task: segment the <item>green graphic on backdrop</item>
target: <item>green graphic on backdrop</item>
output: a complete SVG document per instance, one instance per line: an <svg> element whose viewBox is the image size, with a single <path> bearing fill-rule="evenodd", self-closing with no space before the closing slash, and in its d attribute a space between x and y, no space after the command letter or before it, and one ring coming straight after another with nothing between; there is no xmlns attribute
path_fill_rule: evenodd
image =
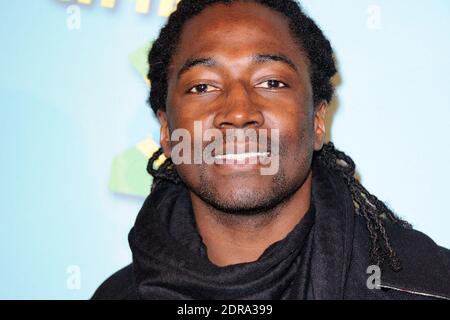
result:
<svg viewBox="0 0 450 320"><path fill-rule="evenodd" d="M112 192L129 195L146 197L149 194L152 181L152 178L146 171L147 164L150 157L159 147L151 137L139 143L113 158L109 183L109 188ZM147 55L152 43L150 43L129 54L129 61L133 67L150 86L150 84L147 78L148 68L147 59ZM160 164L165 159L161 159L156 165Z"/></svg>
<svg viewBox="0 0 450 320"><path fill-rule="evenodd" d="M138 72L146 82L148 82L147 75L148 71L148 67L147 56L153 42L150 43L140 48L133 52L129 55L129 60L132 65Z"/></svg>
<svg viewBox="0 0 450 320"><path fill-rule="evenodd" d="M146 196L149 194L152 181L152 178L146 171L147 164L150 157L158 148L153 139L149 138L120 154L113 159L109 184L109 189L114 192L128 195L141 196Z"/></svg>

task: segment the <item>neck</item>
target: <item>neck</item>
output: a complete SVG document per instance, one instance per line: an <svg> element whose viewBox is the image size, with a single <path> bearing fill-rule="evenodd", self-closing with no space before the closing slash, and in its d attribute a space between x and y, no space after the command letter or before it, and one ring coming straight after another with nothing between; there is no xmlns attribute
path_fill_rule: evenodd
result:
<svg viewBox="0 0 450 320"><path fill-rule="evenodd" d="M295 227L301 220L309 209L310 205L311 193L312 175L311 171L308 177L303 184L294 195L272 210L255 216L233 215L216 211L191 192L191 196L197 227L205 245L206 245L209 259L212 263L220 267L242 263L253 262L259 259L266 249L274 243L284 239Z"/></svg>

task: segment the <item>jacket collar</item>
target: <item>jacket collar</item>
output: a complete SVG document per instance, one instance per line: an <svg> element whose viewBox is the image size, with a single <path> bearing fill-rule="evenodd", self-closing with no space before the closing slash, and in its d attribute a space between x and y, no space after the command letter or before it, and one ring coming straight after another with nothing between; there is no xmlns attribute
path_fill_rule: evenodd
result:
<svg viewBox="0 0 450 320"><path fill-rule="evenodd" d="M351 261L352 255L354 228L354 221L355 217L354 213L352 200L344 181L335 173L321 165L317 160L313 165L313 180L312 191L317 214L314 238L314 250L311 265L315 267L311 270L312 283L315 299L328 299L337 300L344 299L346 281Z"/></svg>

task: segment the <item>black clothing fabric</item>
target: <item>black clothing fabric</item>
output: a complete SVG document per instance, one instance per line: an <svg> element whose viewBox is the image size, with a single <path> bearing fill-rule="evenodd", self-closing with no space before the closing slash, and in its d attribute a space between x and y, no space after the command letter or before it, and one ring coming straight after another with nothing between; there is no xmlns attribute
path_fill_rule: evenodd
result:
<svg viewBox="0 0 450 320"><path fill-rule="evenodd" d="M234 299L239 300L302 299L450 299L450 251L437 245L425 235L415 230L408 230L386 221L386 227L393 246L402 262L403 268L400 272L392 272L387 266L382 268L380 287L371 290L367 285L369 261L370 241L364 218L355 214L352 200L345 182L334 172L315 163L313 167L312 200L310 209L299 224L282 240L270 246L257 261L219 268L208 260L205 246L197 230L188 191L184 186L162 181L146 200L128 237L134 262L107 279L94 294L93 299Z"/></svg>
<svg viewBox="0 0 450 320"><path fill-rule="evenodd" d="M208 260L206 249L197 231L191 208L189 193L184 187L178 186L167 192L165 188L158 189L145 205L129 237L130 244L133 254L134 273L137 285L138 298L149 299L207 299L211 297L222 299L264 299L305 298L309 262L312 243L310 235L314 223L314 209L309 210L302 221L283 241L274 244L267 249L259 260L253 263L246 263L221 268L214 265ZM157 207L152 205L154 198L163 199Z"/></svg>

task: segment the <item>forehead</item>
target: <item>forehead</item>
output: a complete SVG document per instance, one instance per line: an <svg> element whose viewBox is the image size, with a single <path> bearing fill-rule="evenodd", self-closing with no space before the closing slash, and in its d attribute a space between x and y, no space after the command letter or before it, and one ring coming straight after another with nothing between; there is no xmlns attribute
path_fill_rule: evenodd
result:
<svg viewBox="0 0 450 320"><path fill-rule="evenodd" d="M272 9L257 3L240 1L230 4L216 4L206 8L198 15L188 21L183 28L179 44L171 64L173 66L183 63L186 58L209 55L222 56L226 58L249 55L262 52L278 52L286 55L301 64L304 60L304 56L290 31L287 19L284 15Z"/></svg>

